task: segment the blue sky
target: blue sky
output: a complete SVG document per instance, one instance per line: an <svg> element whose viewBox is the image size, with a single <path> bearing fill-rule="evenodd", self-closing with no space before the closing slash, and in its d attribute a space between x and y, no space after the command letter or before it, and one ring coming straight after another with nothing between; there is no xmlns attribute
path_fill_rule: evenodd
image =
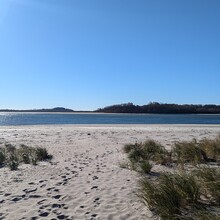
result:
<svg viewBox="0 0 220 220"><path fill-rule="evenodd" d="M154 101L166 103L220 104L220 10L220 0L215 0L0 0L0 108L23 109L48 108L59 106L80 110L92 110L109 105L130 102L141 105Z"/></svg>

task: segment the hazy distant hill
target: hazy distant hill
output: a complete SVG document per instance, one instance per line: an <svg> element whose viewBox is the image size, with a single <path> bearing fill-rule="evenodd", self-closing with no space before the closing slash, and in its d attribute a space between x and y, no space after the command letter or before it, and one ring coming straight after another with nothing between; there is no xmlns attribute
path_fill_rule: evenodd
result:
<svg viewBox="0 0 220 220"><path fill-rule="evenodd" d="M130 103L115 105L109 106L96 110L96 112L111 113L151 113L170 114L220 114L220 105L200 105L186 104L182 105L174 104L164 104L156 102L152 102L148 104L141 106Z"/></svg>
<svg viewBox="0 0 220 220"><path fill-rule="evenodd" d="M59 112L63 113L80 112L89 112L110 113L149 113L170 114L220 114L220 105L200 105L186 104L182 105L176 104L170 104L164 103L166 104L155 102L151 102L148 104L140 106L138 105L134 105L133 103L129 103L113 105L102 108L100 108L94 111L74 111L74 110L62 107L57 107L50 109L41 109L23 110L1 109L0 108L0 112L47 112L54 113Z"/></svg>
<svg viewBox="0 0 220 220"><path fill-rule="evenodd" d="M5 109L1 109L0 112L75 112L71 109L69 109L61 107L55 107L57 108L47 109L42 109L26 110L15 110Z"/></svg>

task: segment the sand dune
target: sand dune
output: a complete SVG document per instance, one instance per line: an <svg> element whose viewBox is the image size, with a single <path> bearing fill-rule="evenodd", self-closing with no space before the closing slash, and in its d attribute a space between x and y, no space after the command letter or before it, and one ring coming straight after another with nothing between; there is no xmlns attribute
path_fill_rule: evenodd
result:
<svg viewBox="0 0 220 220"><path fill-rule="evenodd" d="M51 163L45 162L41 162L38 166L28 165L20 165L18 171L10 171L7 167L0 168L0 219L78 219L105 219L112 220L117 219L124 220L131 219L135 220L148 219L154 219L151 212L144 206L140 202L135 194L137 175L135 172L125 169L120 168L119 163L125 160L125 156L122 152L123 145L127 143L133 143L151 138L159 141L169 148L173 142L180 140L190 140L193 138L201 139L205 137L213 138L220 132L220 126L216 125L137 125L96 125L70 125L54 126L50 126L30 126L0 127L0 144L11 143L16 145L25 144L36 147L46 147L54 157Z"/></svg>

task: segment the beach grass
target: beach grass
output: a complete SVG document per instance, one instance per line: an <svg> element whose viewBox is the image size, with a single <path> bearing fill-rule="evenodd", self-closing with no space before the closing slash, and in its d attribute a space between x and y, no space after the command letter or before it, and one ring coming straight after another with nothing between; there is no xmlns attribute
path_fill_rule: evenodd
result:
<svg viewBox="0 0 220 220"><path fill-rule="evenodd" d="M137 194L141 200L145 204L151 209L153 213L163 219L220 219L220 168L219 164L220 150L220 137L219 135L214 139L204 139L198 142L197 140L177 142L172 146L172 150L168 151L160 144L153 140L148 140L144 143L126 144L123 149L127 156L128 160L135 168L134 170L139 171L140 177ZM173 168L171 172L162 172L152 178L151 173L152 167L157 164L160 164L164 166L172 164ZM188 165L193 165L190 170Z"/></svg>
<svg viewBox="0 0 220 220"><path fill-rule="evenodd" d="M216 205L220 206L220 168L218 167L201 167L201 168L195 171L194 174L195 175L197 176L199 180L202 184L203 185L203 189L202 193L205 198L214 204L218 204Z"/></svg>
<svg viewBox="0 0 220 220"><path fill-rule="evenodd" d="M123 147L124 154L125 153L127 153L130 166L133 170L140 171L140 172L149 173L152 167L152 162L155 163L163 164L163 165L172 163L171 162L171 153L166 150L161 144L153 140L149 139L150 140L147 140L143 143L128 144Z"/></svg>
<svg viewBox="0 0 220 220"><path fill-rule="evenodd" d="M6 155L5 148L1 147L0 150L0 165L1 167L4 163L6 159Z"/></svg>
<svg viewBox="0 0 220 220"><path fill-rule="evenodd" d="M52 159L52 155L50 155L46 149L47 148L37 147L32 147L22 144L18 148L15 146L11 144L5 144L5 146L0 148L0 166L2 167L7 166L5 167L9 167L10 170L17 170L20 164L24 163L25 164L30 164L37 165L38 162L43 161L50 160Z"/></svg>
<svg viewBox="0 0 220 220"><path fill-rule="evenodd" d="M139 181L139 188L137 194L141 200L145 204L154 212L154 214L159 216L163 219L220 219L219 212L219 201L217 201L219 195L216 195L217 191L216 190L218 187L211 188L214 191L208 191L205 198L204 193L207 189L207 185L197 176L191 173L162 173L157 179L153 181L145 176L143 176ZM214 209L218 210L217 212L213 211ZM208 194L211 192L211 195ZM208 187L210 190L210 186Z"/></svg>

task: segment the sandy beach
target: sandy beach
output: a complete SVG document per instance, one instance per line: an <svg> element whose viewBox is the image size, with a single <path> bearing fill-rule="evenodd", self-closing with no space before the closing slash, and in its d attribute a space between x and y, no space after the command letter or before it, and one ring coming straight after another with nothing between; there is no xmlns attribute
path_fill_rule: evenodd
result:
<svg viewBox="0 0 220 220"><path fill-rule="evenodd" d="M118 220L130 220L155 219L152 214L139 200L135 194L138 175L133 171L121 168L119 164L125 160L126 156L122 151L124 144L144 141L149 138L159 141L169 149L174 142L181 140L190 140L194 138L199 140L206 137L213 138L220 133L220 125L51 125L49 126L4 126L0 127L0 146L9 143L16 145L24 144L35 147L45 147L48 151L54 157L50 163L46 162L40 162L37 166L21 164L18 171L11 171L6 167L0 168L0 219L16 220L21 219L74 219L78 220L82 219ZM161 166L156 169L163 169Z"/></svg>

